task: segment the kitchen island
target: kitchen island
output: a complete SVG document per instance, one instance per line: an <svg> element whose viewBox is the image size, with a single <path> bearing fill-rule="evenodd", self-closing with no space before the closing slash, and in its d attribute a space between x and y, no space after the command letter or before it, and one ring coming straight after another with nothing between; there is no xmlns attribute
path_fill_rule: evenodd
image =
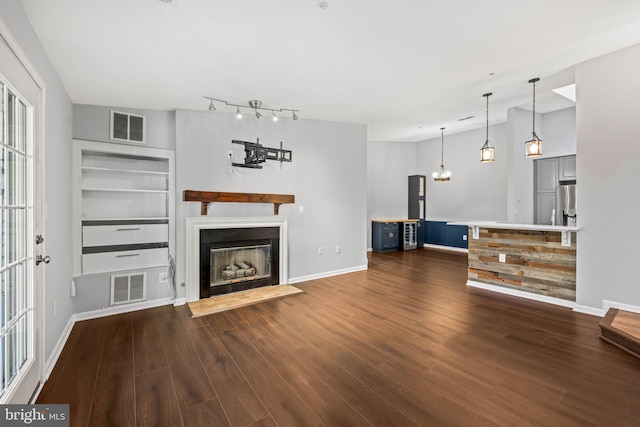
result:
<svg viewBox="0 0 640 427"><path fill-rule="evenodd" d="M576 290L576 235L579 227L507 223L484 221L460 221L447 223L453 225L465 225L469 227L468 259L468 277L467 286L480 288L570 307L575 306Z"/></svg>

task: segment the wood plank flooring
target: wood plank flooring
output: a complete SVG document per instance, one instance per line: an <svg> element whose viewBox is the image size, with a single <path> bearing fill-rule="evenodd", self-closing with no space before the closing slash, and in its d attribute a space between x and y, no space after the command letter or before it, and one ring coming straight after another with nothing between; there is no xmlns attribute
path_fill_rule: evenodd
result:
<svg viewBox="0 0 640 427"><path fill-rule="evenodd" d="M369 270L296 284L304 294L192 319L186 307L163 307L77 323L48 382L39 396L38 403L70 403L72 426L332 426L636 426L640 425L640 360L599 338L599 318L554 306L466 288L467 255L429 250L369 254Z"/></svg>

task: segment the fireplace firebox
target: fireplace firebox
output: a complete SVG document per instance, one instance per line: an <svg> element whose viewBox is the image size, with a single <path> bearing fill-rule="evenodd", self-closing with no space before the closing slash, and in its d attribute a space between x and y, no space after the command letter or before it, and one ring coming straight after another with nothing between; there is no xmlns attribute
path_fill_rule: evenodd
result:
<svg viewBox="0 0 640 427"><path fill-rule="evenodd" d="M279 236L280 232L278 227L262 227L258 228L240 228L200 229L200 298L207 298L211 296L224 294L266 286L279 285Z"/></svg>

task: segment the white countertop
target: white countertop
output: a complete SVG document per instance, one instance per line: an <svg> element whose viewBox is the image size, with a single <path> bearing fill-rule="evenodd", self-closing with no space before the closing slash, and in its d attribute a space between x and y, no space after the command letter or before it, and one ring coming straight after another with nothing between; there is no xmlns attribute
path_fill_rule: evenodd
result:
<svg viewBox="0 0 640 427"><path fill-rule="evenodd" d="M446 223L450 225L465 225L470 227L489 228L524 230L541 231L572 232L576 232L580 230L580 227L572 226L558 226L548 225L528 224L512 223L492 221L454 221Z"/></svg>

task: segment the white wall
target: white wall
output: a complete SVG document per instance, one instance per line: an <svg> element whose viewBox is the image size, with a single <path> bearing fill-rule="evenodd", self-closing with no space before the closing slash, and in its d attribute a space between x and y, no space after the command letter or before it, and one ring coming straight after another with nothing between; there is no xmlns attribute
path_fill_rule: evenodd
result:
<svg viewBox="0 0 640 427"><path fill-rule="evenodd" d="M416 153L418 173L427 176L426 197L426 219L461 220L492 220L501 221L506 219L507 189L507 175L509 160L507 149L507 127L505 123L490 126L489 133L490 144L495 147L495 161L491 163L480 163L480 150L486 139L486 128L481 128L448 136L445 129L444 142L444 167L452 172L452 179L447 182L435 182L432 178L432 173L438 169L441 161L441 138L418 142Z"/></svg>
<svg viewBox="0 0 640 427"><path fill-rule="evenodd" d="M640 306L640 286L637 266L639 255L640 229L637 225L640 209L640 144L637 139L640 134L640 84L637 78L640 74L640 45L576 65L577 108L577 174L578 178L577 195L579 202L579 224L582 229L577 236L577 304L601 309L603 299Z"/></svg>
<svg viewBox="0 0 640 427"><path fill-rule="evenodd" d="M400 142L368 142L367 149L367 247L371 249L371 220L408 218L408 176L417 174L416 144Z"/></svg>
<svg viewBox="0 0 640 427"><path fill-rule="evenodd" d="M71 146L72 104L66 92L17 0L1 0L0 5L0 16L12 33L31 63L45 83L45 159L45 200L46 206L45 231L45 249L52 259L51 263L44 266L45 270L45 358L50 357L72 314L73 309L70 294L70 286L72 266L71 249ZM52 313L54 300L56 304L56 314Z"/></svg>
<svg viewBox="0 0 640 427"><path fill-rule="evenodd" d="M177 261L177 284L185 283L185 218L200 215L200 203L182 201L184 190L288 194L295 195L296 203L280 205L280 215L289 217L289 277L292 281L339 271L366 267L367 146L365 125L299 119L295 121L283 117L276 123L266 119L258 120L250 114L239 120L232 114L204 111L200 112L178 110L176 114L176 190L177 210L176 241L178 254ZM283 164L268 160L262 169L231 169L227 154L232 149L235 161L241 162L244 157L243 145L231 144L233 139L254 142L258 136L265 147L278 147L282 140L285 149L292 150L292 162ZM258 204L213 203L209 207L209 216L273 216L273 204ZM185 287L178 287L178 297L185 296ZM336 254L335 246L342 246L342 254ZM317 250L320 245L324 248L324 254L318 255ZM304 207L304 214L299 214L299 207Z"/></svg>

